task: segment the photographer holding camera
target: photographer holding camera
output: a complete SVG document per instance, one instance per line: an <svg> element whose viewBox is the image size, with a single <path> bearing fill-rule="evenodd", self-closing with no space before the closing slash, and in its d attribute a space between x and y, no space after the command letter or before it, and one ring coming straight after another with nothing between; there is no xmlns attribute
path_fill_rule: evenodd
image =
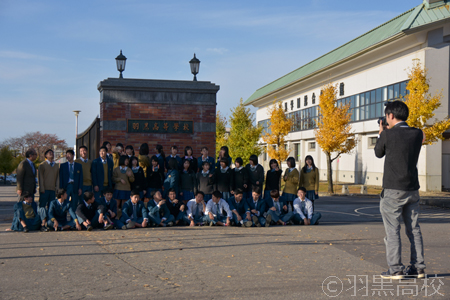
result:
<svg viewBox="0 0 450 300"><path fill-rule="evenodd" d="M375 155L379 158L385 157L383 183L383 190L381 194L380 209L386 233L384 240L386 245L386 254L389 270L381 274L381 278L400 279L407 277L425 278L425 268L422 236L418 220L419 204L419 184L417 166L420 151L425 137L420 129L409 127L406 122L409 112L407 105L401 101L395 101L386 103L385 112L385 120L379 119L380 130L375 149ZM407 235L411 244L410 264L404 272L404 266L401 261L401 252L400 221L403 217Z"/></svg>

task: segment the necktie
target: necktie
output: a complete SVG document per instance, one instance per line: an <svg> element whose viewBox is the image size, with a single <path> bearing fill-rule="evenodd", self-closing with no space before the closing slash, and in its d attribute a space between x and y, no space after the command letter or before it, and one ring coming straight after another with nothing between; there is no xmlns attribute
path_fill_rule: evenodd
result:
<svg viewBox="0 0 450 300"><path fill-rule="evenodd" d="M307 216L305 209L305 201L301 201L301 210L302 212L305 216L306 218Z"/></svg>
<svg viewBox="0 0 450 300"><path fill-rule="evenodd" d="M279 202L275 202L276 204L276 211L279 215L280 211L280 206Z"/></svg>
<svg viewBox="0 0 450 300"><path fill-rule="evenodd" d="M219 216L220 212L220 210L219 203L216 203L216 215Z"/></svg>
<svg viewBox="0 0 450 300"><path fill-rule="evenodd" d="M136 206L137 205L133 204L133 220L136 221L137 219L137 215Z"/></svg>
<svg viewBox="0 0 450 300"><path fill-rule="evenodd" d="M195 203L194 217L200 217L200 205L197 203Z"/></svg>
<svg viewBox="0 0 450 300"><path fill-rule="evenodd" d="M72 181L74 178L73 164L69 164L69 168L70 178Z"/></svg>

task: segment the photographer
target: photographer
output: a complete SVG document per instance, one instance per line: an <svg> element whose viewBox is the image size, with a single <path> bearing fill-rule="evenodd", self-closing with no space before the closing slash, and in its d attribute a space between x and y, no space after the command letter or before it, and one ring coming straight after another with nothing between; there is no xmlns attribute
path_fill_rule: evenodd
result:
<svg viewBox="0 0 450 300"><path fill-rule="evenodd" d="M383 183L383 190L381 194L380 209L386 233L385 241L387 261L389 266L389 270L381 274L381 278L400 279L407 277L425 278L424 268L425 269L423 249L423 242L420 227L418 222L419 200L419 186L417 164L419 155L424 139L423 131L408 126L406 122L409 112L407 105L401 101L395 101L386 103L385 114L385 120L379 121L380 125L379 135L375 148L375 155L379 158L385 156ZM410 264L405 271L401 259L400 219L403 218L406 229L406 233L411 243L411 253Z"/></svg>

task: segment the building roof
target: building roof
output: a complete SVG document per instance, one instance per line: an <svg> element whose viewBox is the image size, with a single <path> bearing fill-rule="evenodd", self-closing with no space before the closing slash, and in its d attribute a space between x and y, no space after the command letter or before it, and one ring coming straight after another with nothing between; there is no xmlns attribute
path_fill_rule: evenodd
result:
<svg viewBox="0 0 450 300"><path fill-rule="evenodd" d="M244 103L244 105L249 105L261 98L267 95L283 88L329 66L339 62L368 48L376 45L406 31L415 30L421 27L444 20L450 19L450 14L449 7L445 1L440 1L431 7L425 2L362 35L316 59L297 69L262 87L255 91Z"/></svg>

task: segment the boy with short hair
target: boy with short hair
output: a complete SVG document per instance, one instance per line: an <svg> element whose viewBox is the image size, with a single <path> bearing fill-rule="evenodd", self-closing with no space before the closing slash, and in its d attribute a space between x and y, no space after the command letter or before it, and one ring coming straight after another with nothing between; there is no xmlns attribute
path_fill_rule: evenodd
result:
<svg viewBox="0 0 450 300"><path fill-rule="evenodd" d="M56 199L50 202L48 214L49 221L48 219L47 223L48 227L52 228L56 231L60 231L67 230L74 228L74 227L82 229L81 228L76 215L71 206L66 193L65 189L58 189L56 192ZM69 213L71 217L71 220L67 221L67 213Z"/></svg>
<svg viewBox="0 0 450 300"><path fill-rule="evenodd" d="M168 190L169 204L168 202L167 205L169 209L170 213L175 219L175 225L183 225L185 219L186 211L186 206L184 203L177 199L176 190L172 188Z"/></svg>
<svg viewBox="0 0 450 300"><path fill-rule="evenodd" d="M222 199L222 195L220 191L214 191L212 195L212 199L207 202L205 213L205 221L211 226L217 225L222 226L230 226L231 224L232 213L226 200ZM223 214L226 213L226 216Z"/></svg>
<svg viewBox="0 0 450 300"><path fill-rule="evenodd" d="M279 191L277 190L271 190L270 193L270 207L267 213L271 215L271 223L274 223L280 225L287 225L288 222L292 219L293 215L293 213L289 211L287 204L287 203L284 198L280 197Z"/></svg>
<svg viewBox="0 0 450 300"><path fill-rule="evenodd" d="M21 197L21 201L16 203L14 206L14 216L11 227L8 231L22 231L26 233L30 231L37 231L41 226L41 219L38 213L36 204L33 200L32 194L27 191L23 191Z"/></svg>
<svg viewBox="0 0 450 300"><path fill-rule="evenodd" d="M92 176L91 172L92 166L92 160L88 160L88 149L87 147L83 145L84 146L80 146L79 151L80 157L75 160L75 162L79 163L82 167L83 179L82 192L91 191L92 193Z"/></svg>
<svg viewBox="0 0 450 300"><path fill-rule="evenodd" d="M204 222L204 216L206 209L206 205L204 199L204 193L201 191L197 191L195 195L195 199L190 200L187 204L187 220L192 228L193 226L197 225L202 226Z"/></svg>
<svg viewBox="0 0 450 300"><path fill-rule="evenodd" d="M38 168L39 182L39 191L40 195L39 200L39 208L48 208L50 204L55 198L55 192L59 184L59 165L54 160L54 153L52 149L46 150L44 155L46 160L40 164Z"/></svg>
<svg viewBox="0 0 450 300"><path fill-rule="evenodd" d="M269 227L271 220L271 216L269 213L265 219L263 216L265 210L266 204L265 200L261 198L261 188L258 186L254 186L252 189L252 198L247 199L247 216L250 216L252 220L254 226L259 227L264 226Z"/></svg>
<svg viewBox="0 0 450 300"><path fill-rule="evenodd" d="M104 214L115 228L122 228L124 224L123 224L117 216L118 211L117 210L117 202L113 197L113 193L114 193L113 189L109 187L105 187L103 190L103 197L97 201L103 205L105 209L105 210Z"/></svg>
<svg viewBox="0 0 450 300"><path fill-rule="evenodd" d="M306 198L306 189L303 187L299 187L297 195L299 196L294 201L294 213L293 220L295 224L302 225L318 225L321 217L321 213L313 211L313 205L311 201Z"/></svg>
<svg viewBox="0 0 450 300"><path fill-rule="evenodd" d="M151 194L151 200L147 204L148 213L153 222L158 226L164 227L169 226L173 226L174 217L171 213L166 203L166 200L162 198L161 192L154 190Z"/></svg>
<svg viewBox="0 0 450 300"><path fill-rule="evenodd" d="M106 230L113 228L113 227L104 216L104 206L95 202L95 198L93 192L85 192L83 195L83 200L78 206L76 212L77 219L81 226L78 230L85 228L89 231L93 230L95 228L101 228L102 226Z"/></svg>
<svg viewBox="0 0 450 300"><path fill-rule="evenodd" d="M211 169L210 170L211 164L207 161L206 161L202 163L202 171L197 174L197 189L198 191L202 191L204 195L204 201L209 201L212 197L212 193L214 192L215 174Z"/></svg>
<svg viewBox="0 0 450 300"><path fill-rule="evenodd" d="M147 210L144 205L144 204L140 199L140 194L138 190L132 190L130 194L130 200L126 201L122 208L122 215L119 221L123 223L122 229L144 228L147 227L149 218L148 215Z"/></svg>
<svg viewBox="0 0 450 300"><path fill-rule="evenodd" d="M228 203L233 215L232 217L234 222L234 225L239 226L251 227L252 225L252 220L250 216L246 213L246 201L243 197L243 193L242 189L237 188L234 192L234 196L228 199Z"/></svg>

